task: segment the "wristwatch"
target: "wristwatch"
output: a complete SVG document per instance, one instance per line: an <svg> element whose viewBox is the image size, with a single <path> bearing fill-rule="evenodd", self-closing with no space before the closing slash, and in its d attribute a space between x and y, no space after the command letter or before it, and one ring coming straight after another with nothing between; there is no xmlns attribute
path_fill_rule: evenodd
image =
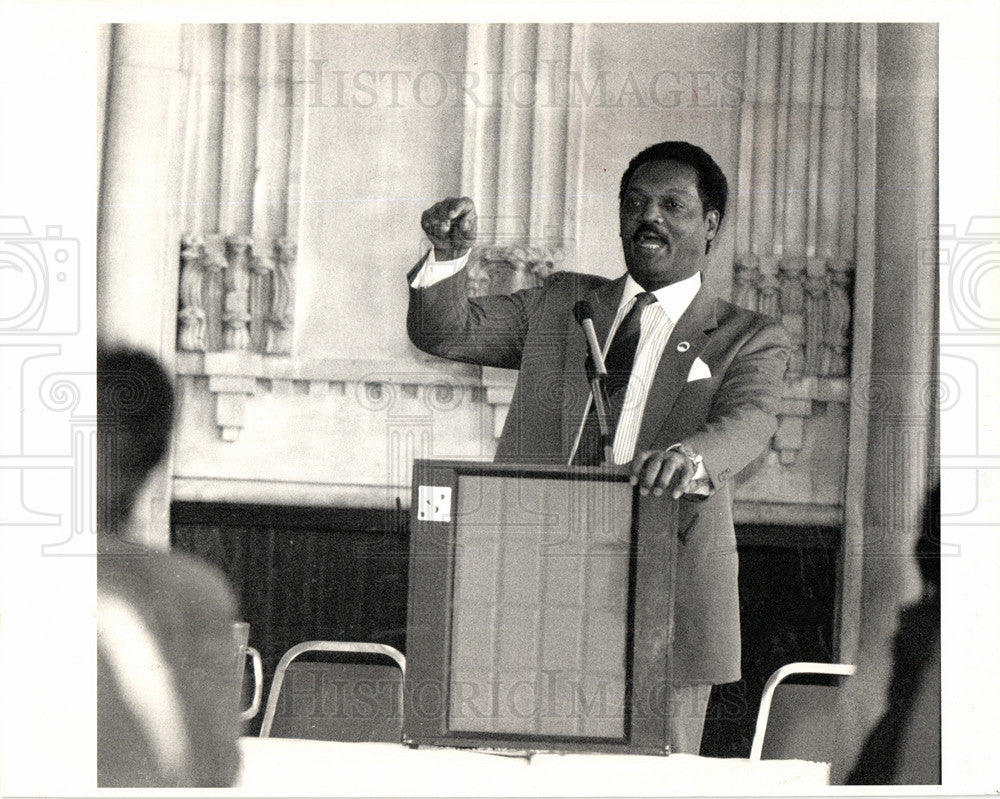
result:
<svg viewBox="0 0 1000 799"><path fill-rule="evenodd" d="M677 451L689 459L694 467L696 473L702 467L703 463L702 455L696 452L690 447L683 443L678 443L667 449Z"/></svg>

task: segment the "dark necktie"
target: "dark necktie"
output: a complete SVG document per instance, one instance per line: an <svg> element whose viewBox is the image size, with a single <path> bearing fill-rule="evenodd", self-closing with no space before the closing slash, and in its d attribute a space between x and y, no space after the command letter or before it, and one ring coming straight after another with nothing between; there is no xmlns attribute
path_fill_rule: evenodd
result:
<svg viewBox="0 0 1000 799"><path fill-rule="evenodd" d="M608 424L612 441L622 408L641 332L641 317L643 309L656 300L655 294L644 292L636 296L635 302L620 324L612 340L605 357L605 364L608 375L606 382L606 394L608 398ZM603 450L596 410L592 404L574 461L575 465L600 465L603 460Z"/></svg>
<svg viewBox="0 0 1000 799"><path fill-rule="evenodd" d="M641 331L640 321L643 309L657 299L652 293L645 292L636 296L634 304L618 328L605 357L605 364L608 374L606 386L609 397L613 397L616 393L624 391L628 384Z"/></svg>

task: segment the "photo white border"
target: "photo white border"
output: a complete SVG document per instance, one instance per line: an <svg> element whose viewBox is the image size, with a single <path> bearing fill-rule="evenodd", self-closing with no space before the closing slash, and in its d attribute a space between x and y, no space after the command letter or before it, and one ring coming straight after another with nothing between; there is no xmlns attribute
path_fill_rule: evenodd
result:
<svg viewBox="0 0 1000 799"><path fill-rule="evenodd" d="M493 4L449 2L387 3L109 3L1 2L0 7L0 214L22 214L36 225L57 224L81 241L84 308L93 309L97 176L95 126L96 24L115 21L144 22L316 21L320 22L574 21L689 22L804 21L935 22L940 25L940 222L961 225L975 215L1000 215L1000 56L995 42L1000 31L1000 6L991 2L840 2L822 7L789 2L643 3L525 3ZM90 795L94 771L93 572L86 558L39 558L38 542L4 527L0 554L2 617L2 794ZM1000 659L997 576L1000 559L1000 506L998 502L983 526L944 525L942 539L961 544L961 556L943 562L943 715L945 787L931 790L905 789L903 793L981 793L1000 790L1000 760L996 722L1000 685L994 674ZM993 450L982 442L1000 442L996 422L998 382L981 386L983 431L967 445L984 473L985 502L1000 496L1000 443ZM63 351L81 370L93 368L94 317L90 313L78 337L63 342ZM968 355L979 363L981 373L995 371L997 336L967 338ZM944 470L942 506L946 515L959 471L950 476ZM942 439L953 444L955 431L941 429Z"/></svg>

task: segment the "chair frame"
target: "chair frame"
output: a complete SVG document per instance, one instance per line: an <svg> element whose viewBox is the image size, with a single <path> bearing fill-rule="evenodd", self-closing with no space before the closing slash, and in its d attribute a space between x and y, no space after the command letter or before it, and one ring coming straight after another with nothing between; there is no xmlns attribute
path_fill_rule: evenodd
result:
<svg viewBox="0 0 1000 799"><path fill-rule="evenodd" d="M778 685L788 677L795 674L820 674L840 676L853 676L856 672L856 666L847 664L836 664L812 662L795 662L783 666L774 671L765 684L762 695L749 760L754 761L760 761L773 697Z"/></svg>
<svg viewBox="0 0 1000 799"><path fill-rule="evenodd" d="M244 658L248 656L252 657L252 665L254 681L254 689L250 706L246 709L242 710L240 715L241 721L248 721L254 718L260 710L263 687L263 671L261 655L257 649L249 645L245 647Z"/></svg>
<svg viewBox="0 0 1000 799"><path fill-rule="evenodd" d="M309 652L323 652L377 654L387 656L395 662L405 680L406 658L400 651L389 645L363 642L344 642L316 640L303 642L292 647L281 657L275 671L262 720L259 737L264 738L270 737L270 733L277 707L280 692L288 666L300 655Z"/></svg>

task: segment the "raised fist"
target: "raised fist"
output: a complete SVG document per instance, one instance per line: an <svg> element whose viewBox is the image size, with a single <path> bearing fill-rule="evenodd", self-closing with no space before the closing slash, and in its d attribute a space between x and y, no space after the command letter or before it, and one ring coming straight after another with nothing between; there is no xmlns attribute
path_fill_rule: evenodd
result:
<svg viewBox="0 0 1000 799"><path fill-rule="evenodd" d="M471 249L476 237L477 225L477 215L473 201L467 197L450 197L442 200L423 212L421 219L422 228L434 247L435 259L439 261L453 260L462 256Z"/></svg>

